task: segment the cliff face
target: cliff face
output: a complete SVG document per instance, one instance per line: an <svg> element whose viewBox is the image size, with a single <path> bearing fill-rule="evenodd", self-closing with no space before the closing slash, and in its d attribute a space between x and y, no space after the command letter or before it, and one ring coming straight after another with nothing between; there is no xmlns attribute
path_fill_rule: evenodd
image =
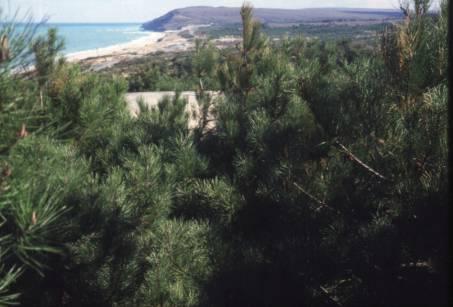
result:
<svg viewBox="0 0 453 307"><path fill-rule="evenodd" d="M397 20L402 18L402 14L399 10L379 9L345 9L337 8L303 9L292 10L288 9L266 9L258 8L254 10L254 16L262 22L271 26L281 26L304 23L346 21L367 22L388 20ZM146 23L142 26L145 30L156 31L175 30L190 25L224 25L240 23L240 8L198 6L200 7L189 7L174 10L160 17Z"/></svg>

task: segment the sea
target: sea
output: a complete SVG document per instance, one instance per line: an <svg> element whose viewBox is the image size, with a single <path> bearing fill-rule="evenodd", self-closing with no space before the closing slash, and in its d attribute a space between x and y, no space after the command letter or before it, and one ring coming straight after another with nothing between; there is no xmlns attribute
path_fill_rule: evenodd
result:
<svg viewBox="0 0 453 307"><path fill-rule="evenodd" d="M123 23L105 23L101 24L85 23L46 23L39 26L35 35L45 35L49 28L56 28L59 36L63 38L65 43L65 48L62 53L66 55L83 51L94 50L120 44L126 43L146 37L154 34L159 35L158 33L145 31L141 28L141 24Z"/></svg>

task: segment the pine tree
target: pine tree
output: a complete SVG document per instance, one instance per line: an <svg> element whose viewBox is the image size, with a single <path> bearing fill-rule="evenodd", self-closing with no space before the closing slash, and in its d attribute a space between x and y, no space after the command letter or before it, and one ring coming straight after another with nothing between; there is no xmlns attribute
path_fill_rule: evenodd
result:
<svg viewBox="0 0 453 307"><path fill-rule="evenodd" d="M38 75L38 82L40 89L40 100L41 108L44 108L43 92L47 84L48 80L50 76L55 70L57 66L61 64L62 58L58 59L59 63L57 63L57 57L64 47L64 41L57 36L57 30L52 28L48 30L46 38L41 37L36 39L33 43L32 48L34 53L35 59L35 68Z"/></svg>
<svg viewBox="0 0 453 307"><path fill-rule="evenodd" d="M38 73L27 78L12 71L30 50L14 51L31 44L8 32L10 56L0 63L0 304L32 306L277 306L360 306L443 305L446 292L447 166L447 81L446 77L447 3L442 1L440 15L435 18L428 13L428 1L415 1L413 6L403 6L407 20L382 34L382 48L370 55L368 51L351 49L347 42L326 42L301 38L271 44L264 36L249 4L242 7L242 44L224 56L208 43L198 42L190 61L182 60L175 69L182 77L187 72L196 86L202 114L198 129L188 129L187 101L179 96L165 98L152 108L140 101L138 114L131 116L123 97L128 85L122 78L83 72L79 66L56 61L60 43L55 33L34 41ZM213 101L206 92L219 84L223 93ZM44 109L35 105L41 92Z"/></svg>
<svg viewBox="0 0 453 307"><path fill-rule="evenodd" d="M247 47L227 61L219 75L226 99L216 105L217 117L216 128L208 143L213 166L224 176L229 188L218 188L229 192L227 199L236 199L235 205L212 202L204 196L203 189L190 196L193 211L186 211L185 215L207 218L220 224L221 237L225 238L217 253L220 260L208 292L208 304L277 304L295 305L309 302L314 305L341 304L360 307L372 298L376 304L398 306L405 301L420 302L423 298L409 294L410 289L417 289L417 283L426 288L424 302L442 304L445 293L441 270L432 271L431 260L418 260L417 272L409 268L410 259L426 257L427 253L437 259L435 267L444 261L444 242L424 253L411 243L416 241L398 236L399 231L414 233L416 225L426 230L426 238L422 230L416 237L421 241L433 234L422 226L435 216L441 221L435 231L439 236L446 230L443 215L445 208L446 190L427 168L426 161L435 156L441 159L429 166L438 169L436 178L444 177L446 147L442 146L446 129L445 117L432 109L447 105L442 81L433 82L436 89L429 90L416 73L423 63L428 71L438 66L437 58L430 58L424 47L440 45L425 41L432 30L431 21L422 18L427 11L423 3L417 3L415 18L401 27L415 30L421 41L415 45L417 58L404 63L412 76L403 83L411 86L409 93L404 86L395 88L384 65L391 57L377 53L374 60L358 57L351 61L346 58L339 60L332 45L320 43L311 59L298 59L303 63L296 63L301 87L296 91L294 67L283 54L266 54L263 48L252 51L260 55L260 62L247 57ZM407 101L407 92L422 103L395 113L395 101ZM441 151L436 154L423 150L415 154L422 143ZM426 214L427 198L437 202L432 214ZM413 274L414 281L398 282L398 275ZM243 21L250 23L248 11L243 9ZM270 280L280 280L280 285L263 281L263 275ZM420 281L425 278L438 286L430 287ZM250 31L243 30L244 46ZM337 268L337 273L331 274L327 267ZM415 214L417 222L401 222L414 219L410 214ZM418 112L425 108L432 110L423 114ZM217 188L214 179L208 187ZM427 142L428 138L434 138L436 144ZM424 194L428 186L435 189ZM297 97L298 92L307 103ZM244 30L253 28L244 24Z"/></svg>

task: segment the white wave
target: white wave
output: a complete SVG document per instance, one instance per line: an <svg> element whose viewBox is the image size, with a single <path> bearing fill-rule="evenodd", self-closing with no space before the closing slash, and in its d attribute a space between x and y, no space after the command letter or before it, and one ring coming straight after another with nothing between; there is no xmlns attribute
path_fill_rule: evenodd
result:
<svg viewBox="0 0 453 307"><path fill-rule="evenodd" d="M161 38L165 36L165 32L148 32L149 34L145 36L123 43L111 45L106 47L92 49L86 50L70 53L65 56L68 60L85 58L93 56L100 56L110 54L122 50L137 46L138 45L143 45L144 43L157 42Z"/></svg>

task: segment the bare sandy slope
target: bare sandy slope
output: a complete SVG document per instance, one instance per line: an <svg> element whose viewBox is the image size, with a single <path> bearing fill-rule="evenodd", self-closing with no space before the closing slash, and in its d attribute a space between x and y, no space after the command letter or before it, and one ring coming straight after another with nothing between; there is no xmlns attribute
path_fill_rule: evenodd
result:
<svg viewBox="0 0 453 307"><path fill-rule="evenodd" d="M166 96L170 97L174 97L175 93L170 91L171 92L166 92L149 92L127 93L125 97L130 111L133 117L139 115L139 110L138 101L141 100L149 107L152 108L157 106L158 102L162 100ZM189 115L189 121L188 126L190 130L197 127L199 122L200 110L196 97L195 92L191 91L186 91L181 93L181 98L186 99L187 101L186 111ZM219 92L209 92L213 100L219 97ZM214 127L214 121L211 121L207 128L210 129ZM211 114L209 120L213 119Z"/></svg>

